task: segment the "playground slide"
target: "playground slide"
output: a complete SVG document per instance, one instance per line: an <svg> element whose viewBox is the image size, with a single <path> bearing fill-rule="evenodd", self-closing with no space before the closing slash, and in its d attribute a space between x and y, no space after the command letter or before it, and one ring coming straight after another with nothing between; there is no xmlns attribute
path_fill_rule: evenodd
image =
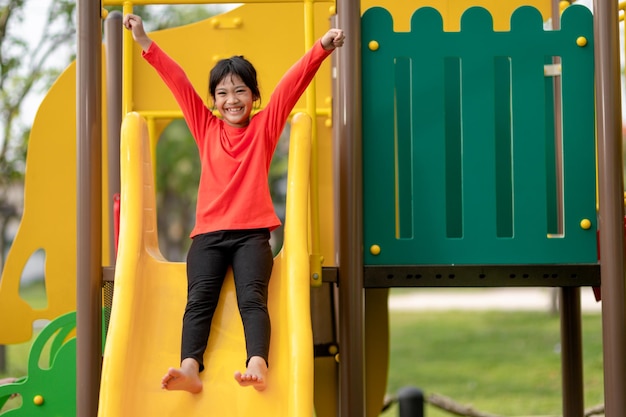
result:
<svg viewBox="0 0 626 417"><path fill-rule="evenodd" d="M293 118L289 163L288 194L284 246L276 257L271 281L269 306L272 325L271 350L269 361L268 388L261 393L250 387L240 387L232 376L236 370L244 370L246 357L242 326L237 307L232 274L228 276L223 287L205 358L206 369L202 374L204 389L200 394L164 391L160 386L160 379L169 367L179 364L181 325L186 296L185 264L165 261L159 251L156 224L156 213L153 174L146 123L137 113L130 113L123 122L121 152L122 188L119 248L110 325L105 348L99 410L99 417L174 416L206 416L225 417L250 416L293 417L313 415L313 345L310 316L309 264L307 246L307 209L310 143L310 118L302 113Z"/></svg>

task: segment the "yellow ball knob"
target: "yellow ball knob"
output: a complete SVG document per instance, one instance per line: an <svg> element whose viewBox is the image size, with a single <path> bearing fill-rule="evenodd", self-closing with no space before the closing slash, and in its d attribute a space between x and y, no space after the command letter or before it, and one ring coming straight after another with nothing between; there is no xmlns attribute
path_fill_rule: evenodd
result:
<svg viewBox="0 0 626 417"><path fill-rule="evenodd" d="M331 16L336 14L336 7L337 6L333 5L329 7L329 13Z"/></svg>
<svg viewBox="0 0 626 417"><path fill-rule="evenodd" d="M582 36L577 38L576 42L579 47L583 47L587 45L587 39L584 37Z"/></svg>
<svg viewBox="0 0 626 417"><path fill-rule="evenodd" d="M590 220L588 219L582 219L580 223L580 227L585 230L586 230L590 229L592 224Z"/></svg>
<svg viewBox="0 0 626 417"><path fill-rule="evenodd" d="M338 349L336 345L331 345L328 349L328 353L332 355L336 355L338 353Z"/></svg>
<svg viewBox="0 0 626 417"><path fill-rule="evenodd" d="M44 399L42 395L36 395L33 399L33 403L38 406L42 405L44 403Z"/></svg>
<svg viewBox="0 0 626 417"><path fill-rule="evenodd" d="M379 245L378 245L375 244L370 247L370 253L375 256L380 254L381 250L381 249Z"/></svg>
<svg viewBox="0 0 626 417"><path fill-rule="evenodd" d="M368 43L369 50L375 51L379 49L379 43L377 41L373 40Z"/></svg>

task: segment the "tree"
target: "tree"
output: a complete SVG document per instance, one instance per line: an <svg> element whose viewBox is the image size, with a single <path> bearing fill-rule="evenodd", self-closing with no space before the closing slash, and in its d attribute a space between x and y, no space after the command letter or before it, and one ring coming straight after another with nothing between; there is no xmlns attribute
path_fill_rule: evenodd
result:
<svg viewBox="0 0 626 417"><path fill-rule="evenodd" d="M7 235L7 228L21 217L22 208L21 187L23 180L30 127L21 117L27 100L33 96L46 90L64 67L74 58L68 47L74 42L75 26L73 22L76 0L57 0L50 2L46 11L43 25L33 29L33 25L25 28L24 21L28 6L35 2L27 0L2 0L0 8L0 177L0 268L4 263L4 259L11 237ZM59 55L64 49L67 53L67 59L59 60ZM58 63L58 66L49 65L53 56Z"/></svg>

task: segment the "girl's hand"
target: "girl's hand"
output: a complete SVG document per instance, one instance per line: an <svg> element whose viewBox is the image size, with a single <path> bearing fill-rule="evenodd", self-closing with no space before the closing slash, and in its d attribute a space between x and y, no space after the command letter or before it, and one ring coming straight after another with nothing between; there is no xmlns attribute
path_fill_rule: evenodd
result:
<svg viewBox="0 0 626 417"><path fill-rule="evenodd" d="M124 27L132 32L133 38L142 48L146 52L153 41L149 38L144 29L142 20L140 16L133 14L127 14L124 16L123 23Z"/></svg>
<svg viewBox="0 0 626 417"><path fill-rule="evenodd" d="M343 46L345 37L343 30L335 28L328 31L321 39L321 44L325 50L332 50L338 47Z"/></svg>

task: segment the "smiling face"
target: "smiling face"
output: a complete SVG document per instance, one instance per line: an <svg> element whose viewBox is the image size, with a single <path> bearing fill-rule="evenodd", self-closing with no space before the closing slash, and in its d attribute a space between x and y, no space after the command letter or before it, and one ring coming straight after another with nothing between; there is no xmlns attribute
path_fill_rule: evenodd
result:
<svg viewBox="0 0 626 417"><path fill-rule="evenodd" d="M229 74L218 83L215 89L215 97L214 95L215 106L222 116L223 120L229 125L233 127L247 127L255 98L251 90L238 75L233 74Z"/></svg>

